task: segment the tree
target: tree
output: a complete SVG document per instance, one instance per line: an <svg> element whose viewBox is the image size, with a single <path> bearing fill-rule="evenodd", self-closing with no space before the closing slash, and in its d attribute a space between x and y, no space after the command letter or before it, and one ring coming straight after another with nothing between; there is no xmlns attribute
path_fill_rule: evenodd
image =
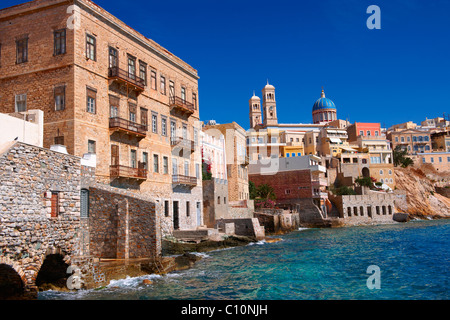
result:
<svg viewBox="0 0 450 320"><path fill-rule="evenodd" d="M393 158L394 166L400 166L404 168L409 167L407 166L413 165L414 161L410 158L406 156L408 154L407 153L406 149L402 149L399 145L393 150Z"/></svg>
<svg viewBox="0 0 450 320"><path fill-rule="evenodd" d="M250 181L249 182L249 196L251 200L254 200L257 196L257 192L254 182Z"/></svg>
<svg viewBox="0 0 450 320"><path fill-rule="evenodd" d="M267 184L261 184L263 185L259 185L256 189L256 193L257 197L263 199L267 200L270 199L274 200L276 198L273 187Z"/></svg>

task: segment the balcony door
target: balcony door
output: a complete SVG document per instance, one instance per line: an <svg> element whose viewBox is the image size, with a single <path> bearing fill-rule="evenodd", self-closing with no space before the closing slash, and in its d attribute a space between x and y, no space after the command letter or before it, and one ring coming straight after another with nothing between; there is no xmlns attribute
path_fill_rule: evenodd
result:
<svg viewBox="0 0 450 320"><path fill-rule="evenodd" d="M109 47L109 68L115 69L119 65L118 62L118 52L115 48Z"/></svg>
<svg viewBox="0 0 450 320"><path fill-rule="evenodd" d="M178 175L177 159L176 158L172 158L172 174L173 176Z"/></svg>
<svg viewBox="0 0 450 320"><path fill-rule="evenodd" d="M169 96L170 100L173 100L175 96L175 90L174 83L173 81L169 81Z"/></svg>
<svg viewBox="0 0 450 320"><path fill-rule="evenodd" d="M118 166L119 164L119 146L117 145L111 145L111 166Z"/></svg>
<svg viewBox="0 0 450 320"><path fill-rule="evenodd" d="M173 201L173 226L174 230L178 230L179 228L179 202L177 201Z"/></svg>

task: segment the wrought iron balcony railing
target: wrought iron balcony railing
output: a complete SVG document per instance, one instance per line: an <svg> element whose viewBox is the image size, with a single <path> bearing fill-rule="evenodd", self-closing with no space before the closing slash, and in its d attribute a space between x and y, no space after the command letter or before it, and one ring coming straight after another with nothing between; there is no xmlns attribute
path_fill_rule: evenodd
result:
<svg viewBox="0 0 450 320"><path fill-rule="evenodd" d="M109 119L109 128L118 131L126 131L124 132L135 134L139 136L145 137L147 132L147 125L139 124L122 118L116 117L114 117Z"/></svg>
<svg viewBox="0 0 450 320"><path fill-rule="evenodd" d="M169 98L169 103L170 107L173 107L178 109L184 112L191 114L195 112L195 109L193 104L187 101L186 100L176 96L173 96Z"/></svg>
<svg viewBox="0 0 450 320"><path fill-rule="evenodd" d="M143 179L147 179L147 174L148 170L143 168L134 168L126 166L118 165L111 165L110 168L110 176L113 178L117 178L122 177L126 178Z"/></svg>
<svg viewBox="0 0 450 320"><path fill-rule="evenodd" d="M195 177L186 176L182 175L173 175L172 178L172 183L176 185L183 185L192 186L192 187L197 185L197 178Z"/></svg>
<svg viewBox="0 0 450 320"><path fill-rule="evenodd" d="M129 72L118 67L110 67L108 70L108 78L117 80L122 81L133 86L137 89L141 91L145 90L145 84L146 86L145 80L136 75Z"/></svg>
<svg viewBox="0 0 450 320"><path fill-rule="evenodd" d="M193 152L195 151L195 147L196 145L194 141L192 140L186 139L182 137L171 137L171 146L174 147L178 146L184 149L188 149Z"/></svg>

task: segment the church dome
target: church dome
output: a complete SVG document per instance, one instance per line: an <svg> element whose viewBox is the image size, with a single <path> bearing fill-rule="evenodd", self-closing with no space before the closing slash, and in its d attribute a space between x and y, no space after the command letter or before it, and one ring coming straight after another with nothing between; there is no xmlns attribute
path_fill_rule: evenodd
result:
<svg viewBox="0 0 450 320"><path fill-rule="evenodd" d="M336 107L333 101L325 97L324 91L322 90L321 98L320 98L314 103L312 112L313 111L315 111L325 109L336 109Z"/></svg>

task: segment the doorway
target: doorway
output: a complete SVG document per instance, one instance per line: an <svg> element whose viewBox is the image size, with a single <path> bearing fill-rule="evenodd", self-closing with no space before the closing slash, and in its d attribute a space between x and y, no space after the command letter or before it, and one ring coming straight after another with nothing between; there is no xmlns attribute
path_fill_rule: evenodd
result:
<svg viewBox="0 0 450 320"><path fill-rule="evenodd" d="M174 230L178 230L179 228L179 202L177 201L173 201L173 224Z"/></svg>

